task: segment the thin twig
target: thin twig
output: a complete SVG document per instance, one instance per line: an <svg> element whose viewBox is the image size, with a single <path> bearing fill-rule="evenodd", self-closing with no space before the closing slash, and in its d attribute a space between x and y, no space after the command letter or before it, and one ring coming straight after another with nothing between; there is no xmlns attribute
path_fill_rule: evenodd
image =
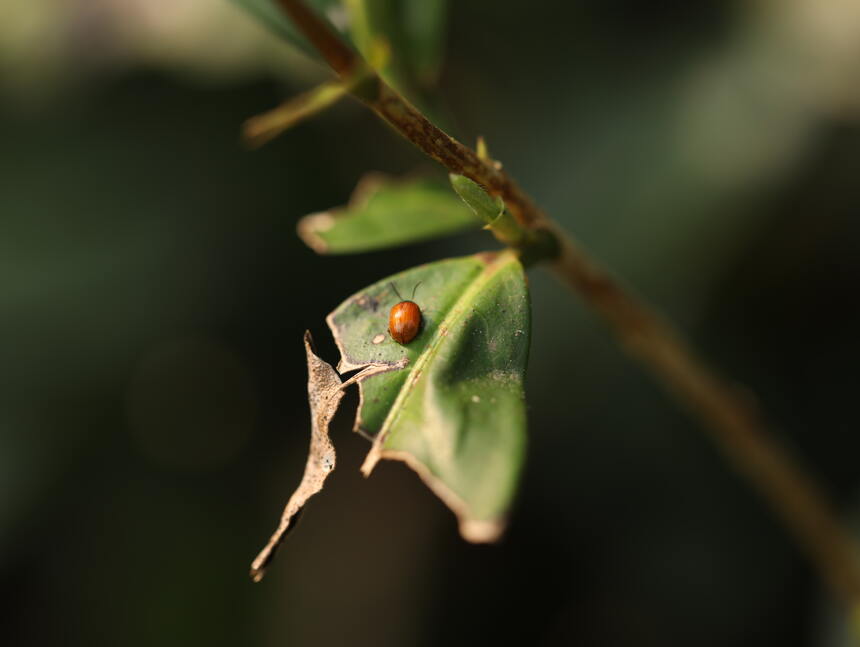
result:
<svg viewBox="0 0 860 647"><path fill-rule="evenodd" d="M555 274L573 289L612 326L623 347L649 369L677 400L701 419L739 471L744 472L794 534L820 571L821 577L852 614L860 613L860 572L855 543L840 523L825 496L796 460L773 438L751 394L714 374L667 322L583 251L571 238L554 224L498 165L482 158L435 126L417 109L375 75L353 93L399 133L453 173L464 175L483 186L489 193L502 197L508 210L523 226L551 231L558 241L558 255L550 264ZM349 74L364 62L316 15L299 0L280 0L281 5L339 75Z"/></svg>

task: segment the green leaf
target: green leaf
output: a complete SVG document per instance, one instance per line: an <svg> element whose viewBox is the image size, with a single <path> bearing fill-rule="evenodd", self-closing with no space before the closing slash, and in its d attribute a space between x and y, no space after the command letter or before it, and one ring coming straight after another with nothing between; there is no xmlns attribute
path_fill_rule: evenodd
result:
<svg viewBox="0 0 860 647"><path fill-rule="evenodd" d="M370 64L377 67L381 77L398 90L410 96L420 86L428 87L436 82L443 55L448 0L307 0L307 4L321 16L327 19L346 40L356 47ZM279 37L291 43L313 58L320 59L319 53L296 28L275 0L230 0L249 12Z"/></svg>
<svg viewBox="0 0 860 647"><path fill-rule="evenodd" d="M320 59L319 53L307 41L303 35L298 31L282 9L278 5L277 0L230 0L235 4L243 8L255 17L275 34L281 38L291 43L313 58ZM344 15L341 0L306 0L306 3L322 17L329 18L339 12Z"/></svg>
<svg viewBox="0 0 860 647"><path fill-rule="evenodd" d="M379 73L390 84L402 91L414 89L415 84L429 86L435 82L442 61L447 11L447 0L343 0L350 13L350 31L356 46L369 61L372 50L382 41L393 51Z"/></svg>
<svg viewBox="0 0 860 647"><path fill-rule="evenodd" d="M446 28L447 0L405 0L401 11L403 28L406 40L409 44L411 64L419 81L428 86L436 81L443 56Z"/></svg>
<svg viewBox="0 0 860 647"><path fill-rule="evenodd" d="M339 372L363 369L353 380L359 382L361 397L355 430L374 437L374 444L362 469L367 475L381 457L405 461L459 517L461 533L469 541L493 541L500 535L519 477L524 456L526 423L523 383L530 340L530 306L524 271L515 254L510 250L436 262L414 268L383 280L350 297L327 318L341 353ZM404 346L393 341L388 332L388 310L399 301L391 285L405 295L418 285L414 300L422 308L423 326L416 339Z"/></svg>
<svg viewBox="0 0 860 647"><path fill-rule="evenodd" d="M453 173L448 176L455 191L477 216L486 224L484 228L490 230L498 240L508 246L516 248L520 251L520 260L527 268L538 261L557 258L560 250L558 238L554 232L548 228L527 229L521 225L505 207L504 201L499 197L492 197L479 185L467 177ZM486 147L479 145L479 149L486 155Z"/></svg>
<svg viewBox="0 0 860 647"><path fill-rule="evenodd" d="M505 208L505 203L501 197L492 197L479 185L467 177L451 173L449 178L453 188L465 203L486 223L485 228L492 231L496 238L507 245L516 247L523 246L528 240L528 234Z"/></svg>
<svg viewBox="0 0 860 647"><path fill-rule="evenodd" d="M502 198L490 196L480 185L465 176L451 173L449 179L454 190L467 205L488 225L496 221L505 210L505 204Z"/></svg>
<svg viewBox="0 0 860 647"><path fill-rule="evenodd" d="M338 254L370 251L443 236L480 226L480 221L468 207L444 184L429 179L417 179L406 181L393 181L376 174L364 177L356 188L347 207L306 216L299 222L298 233L306 244L321 254Z"/></svg>

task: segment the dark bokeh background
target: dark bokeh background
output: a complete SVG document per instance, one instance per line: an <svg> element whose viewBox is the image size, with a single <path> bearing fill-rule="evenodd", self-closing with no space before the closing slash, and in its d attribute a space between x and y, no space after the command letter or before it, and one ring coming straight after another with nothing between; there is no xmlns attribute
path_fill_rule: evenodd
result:
<svg viewBox="0 0 860 647"><path fill-rule="evenodd" d="M489 548L461 542L453 517L404 466L384 463L368 481L357 473L367 443L350 433L350 413L342 411L333 430L340 464L261 585L251 585L246 571L300 476L309 437L301 332L311 328L325 357L337 359L323 317L346 296L383 276L415 264L495 245L483 234L357 257L320 258L303 246L293 232L299 216L343 203L364 171L403 173L432 166L356 104L343 104L253 154L238 145L239 123L326 74L271 43L235 10L205 3L153 3L78 3L13 1L1 12L0 203L0 625L3 645L548 645L837 645L826 596L804 557L707 438L615 345L600 322L545 272L532 272L534 336L528 387L531 446L522 488L505 540ZM848 518L857 493L860 235L860 10L851 1L793 0L782 3L496 2L455 3L439 91L456 133L468 142L483 133L492 151L554 217L685 328L718 368L756 391L784 439L820 478Z"/></svg>

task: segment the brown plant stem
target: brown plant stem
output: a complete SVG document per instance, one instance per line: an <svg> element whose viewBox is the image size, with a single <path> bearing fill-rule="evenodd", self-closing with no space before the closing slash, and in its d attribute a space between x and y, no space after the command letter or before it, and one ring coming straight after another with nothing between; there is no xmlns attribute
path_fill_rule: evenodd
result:
<svg viewBox="0 0 860 647"><path fill-rule="evenodd" d="M367 81L354 89L353 94L422 151L453 173L464 175L483 186L490 194L502 197L508 210L523 226L552 232L557 241L558 255L549 261L554 274L575 291L612 326L622 346L651 372L678 401L701 419L736 467L748 477L797 538L818 569L823 580L853 614L860 612L860 569L854 541L840 523L829 502L796 459L783 448L771 434L752 396L736 385L717 376L701 361L678 333L652 309L591 258L568 235L551 222L500 166L481 157L431 123L423 114L377 76L370 73ZM348 75L365 64L330 27L299 0L280 0L280 4L340 77Z"/></svg>

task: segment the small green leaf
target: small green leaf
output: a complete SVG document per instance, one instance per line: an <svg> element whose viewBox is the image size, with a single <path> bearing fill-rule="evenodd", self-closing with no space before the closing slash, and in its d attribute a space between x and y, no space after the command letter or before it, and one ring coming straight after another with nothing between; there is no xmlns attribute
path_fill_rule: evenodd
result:
<svg viewBox="0 0 860 647"><path fill-rule="evenodd" d="M469 208L443 184L432 180L422 179L396 182L375 174L364 177L358 185L347 207L306 216L298 223L298 233L306 244L321 254L338 254L370 251L442 236L480 226L480 222Z"/></svg>
<svg viewBox="0 0 860 647"><path fill-rule="evenodd" d="M503 198L490 196L480 185L465 176L452 173L449 177L451 184L455 191L474 213L478 216L488 225L494 222L505 210Z"/></svg>
<svg viewBox="0 0 860 647"><path fill-rule="evenodd" d="M524 456L526 423L523 383L530 338L530 305L523 268L512 250L441 261L420 266L383 280L347 299L327 319L341 353L339 372L363 369L353 380L359 382L361 397L355 430L374 437L374 444L362 469L367 475L380 458L404 460L428 485L458 516L462 536L471 541L493 541L500 535L518 480ZM388 332L388 312L399 300L391 285L406 296L418 284L414 301L421 307L424 325L416 338L404 346L393 341Z"/></svg>
<svg viewBox="0 0 860 647"><path fill-rule="evenodd" d="M243 8L255 17L275 34L281 38L291 43L313 58L320 59L319 54L296 28L275 0L230 0L235 4ZM321 16L329 19L338 12L344 15L341 0L307 0L307 4Z"/></svg>
<svg viewBox="0 0 860 647"><path fill-rule="evenodd" d="M505 204L501 197L492 197L479 185L467 177L456 174L450 174L449 178L453 188L466 204L486 223L485 228L491 230L498 240L510 246L517 247L523 246L528 240L528 234L505 208Z"/></svg>
<svg viewBox="0 0 860 647"><path fill-rule="evenodd" d="M490 230L499 241L506 245L520 250L520 260L527 267L540 260L556 258L559 252L559 243L556 234L548 228L528 229L522 226L505 207L504 201L499 197L492 197L479 185L467 177L451 173L449 177L452 187L473 212L486 223L484 228ZM478 149L487 156L486 147L480 139Z"/></svg>

